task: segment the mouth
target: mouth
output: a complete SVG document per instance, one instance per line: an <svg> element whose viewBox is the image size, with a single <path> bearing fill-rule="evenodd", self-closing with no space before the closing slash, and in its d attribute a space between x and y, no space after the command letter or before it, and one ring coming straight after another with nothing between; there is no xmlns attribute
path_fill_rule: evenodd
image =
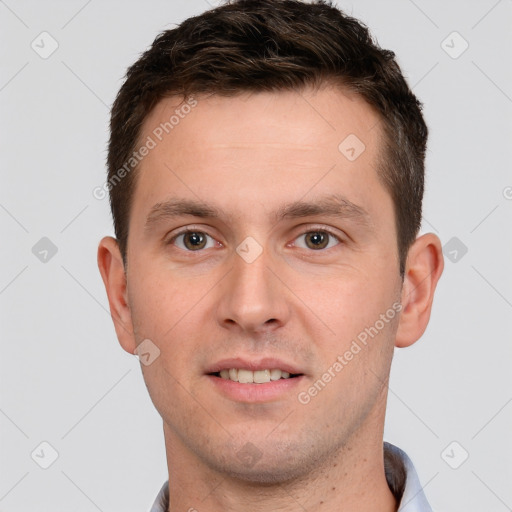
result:
<svg viewBox="0 0 512 512"><path fill-rule="evenodd" d="M306 374L301 372L302 368L281 359L266 357L268 358L235 357L219 361L206 369L205 374L214 390L230 400L236 402L260 404L286 400L290 400L293 392L301 386L301 382L306 378Z"/></svg>
<svg viewBox="0 0 512 512"><path fill-rule="evenodd" d="M292 379L304 375L300 373L293 373L277 368L258 370L254 371L249 369L240 368L230 368L228 369L223 369L217 372L212 372L207 375L209 375L223 379L244 384L263 384L281 380L282 379Z"/></svg>

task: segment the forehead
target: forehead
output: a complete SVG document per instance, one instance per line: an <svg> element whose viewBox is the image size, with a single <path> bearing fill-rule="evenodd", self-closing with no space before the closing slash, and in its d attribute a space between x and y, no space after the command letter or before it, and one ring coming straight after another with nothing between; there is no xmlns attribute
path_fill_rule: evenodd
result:
<svg viewBox="0 0 512 512"><path fill-rule="evenodd" d="M182 99L175 96L162 99L153 109L142 124L141 139L150 134L159 142L172 143L171 139L188 137L187 145L181 148L180 154L192 153L198 145L204 150L227 147L235 149L247 149L247 144L263 143L270 149L286 149L307 152L338 142L348 135L356 135L367 148L380 136L379 115L361 96L346 89L332 85L325 84L318 89L306 88L300 91L285 90L273 92L242 92L230 97L213 94L201 94Z"/></svg>
<svg viewBox="0 0 512 512"><path fill-rule="evenodd" d="M381 140L381 131L378 114L359 96L334 86L326 86L317 90L244 93L229 97L216 95L199 95L186 99L171 97L161 100L151 112L143 124L139 144L146 144L150 139L152 148L140 163L134 203L155 204L170 195L224 201L229 197L231 202L242 210L248 207L247 200L253 203L272 202L296 200L310 192L330 191L339 186L344 189L333 192L348 193L355 202L380 187L376 169Z"/></svg>

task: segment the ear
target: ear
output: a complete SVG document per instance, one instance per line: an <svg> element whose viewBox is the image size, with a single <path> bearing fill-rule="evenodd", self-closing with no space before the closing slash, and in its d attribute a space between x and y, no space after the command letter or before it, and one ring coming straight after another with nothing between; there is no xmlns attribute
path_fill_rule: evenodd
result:
<svg viewBox="0 0 512 512"><path fill-rule="evenodd" d="M97 262L106 289L112 318L118 339L123 349L129 353L134 355L136 346L133 330L132 318L127 299L127 287L125 271L123 261L116 238L110 237L104 237L100 242L98 249Z"/></svg>
<svg viewBox="0 0 512 512"><path fill-rule="evenodd" d="M444 262L441 243L438 237L431 232L416 239L409 250L407 259L401 298L402 302L402 309L396 337L395 346L400 347L406 347L411 345L421 337L427 326L430 316L435 289L444 267Z"/></svg>

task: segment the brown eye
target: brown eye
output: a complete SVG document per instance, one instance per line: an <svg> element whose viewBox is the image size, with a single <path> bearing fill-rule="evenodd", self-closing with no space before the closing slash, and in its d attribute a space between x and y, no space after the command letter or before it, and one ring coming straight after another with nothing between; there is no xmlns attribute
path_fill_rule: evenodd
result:
<svg viewBox="0 0 512 512"><path fill-rule="evenodd" d="M328 235L324 233L320 232L313 232L311 233L307 233L305 238L307 246L312 249L322 249L326 247L328 243Z"/></svg>
<svg viewBox="0 0 512 512"><path fill-rule="evenodd" d="M203 233L197 232L190 232L184 234L184 245L188 248L186 249L195 250L204 248L206 242L206 238Z"/></svg>
<svg viewBox="0 0 512 512"><path fill-rule="evenodd" d="M192 252L196 252L206 248L214 247L214 241L210 236L203 232L197 231L190 231L185 231L176 235L170 240L169 244L174 244L181 249L187 251ZM208 239L211 239L210 245L208 247L207 245L209 241Z"/></svg>
<svg viewBox="0 0 512 512"><path fill-rule="evenodd" d="M304 245L298 247L315 250L321 250L326 248L330 248L341 242L336 236L329 232L321 230L311 231L301 234L296 240L304 239Z"/></svg>

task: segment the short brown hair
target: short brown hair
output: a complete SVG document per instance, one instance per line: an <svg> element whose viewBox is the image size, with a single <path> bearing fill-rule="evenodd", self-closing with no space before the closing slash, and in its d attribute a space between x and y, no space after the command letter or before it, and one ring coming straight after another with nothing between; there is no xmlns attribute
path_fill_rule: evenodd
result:
<svg viewBox="0 0 512 512"><path fill-rule="evenodd" d="M380 114L385 139L378 174L391 196L394 204L400 271L403 276L408 249L415 239L420 228L424 180L424 161L428 131L421 112L422 106L408 86L392 51L381 49L373 39L365 25L341 11L328 0L317 0L309 4L296 0L230 0L225 4L184 21L177 27L159 34L149 49L130 67L112 108L110 128L111 134L108 152L108 177L110 200L116 235L125 264L130 210L136 182L136 168L119 179L118 172L130 158L138 143L142 125L154 106L165 97L173 95L187 96L202 93L230 96L246 92L295 90L328 82L337 83L358 94Z"/></svg>

